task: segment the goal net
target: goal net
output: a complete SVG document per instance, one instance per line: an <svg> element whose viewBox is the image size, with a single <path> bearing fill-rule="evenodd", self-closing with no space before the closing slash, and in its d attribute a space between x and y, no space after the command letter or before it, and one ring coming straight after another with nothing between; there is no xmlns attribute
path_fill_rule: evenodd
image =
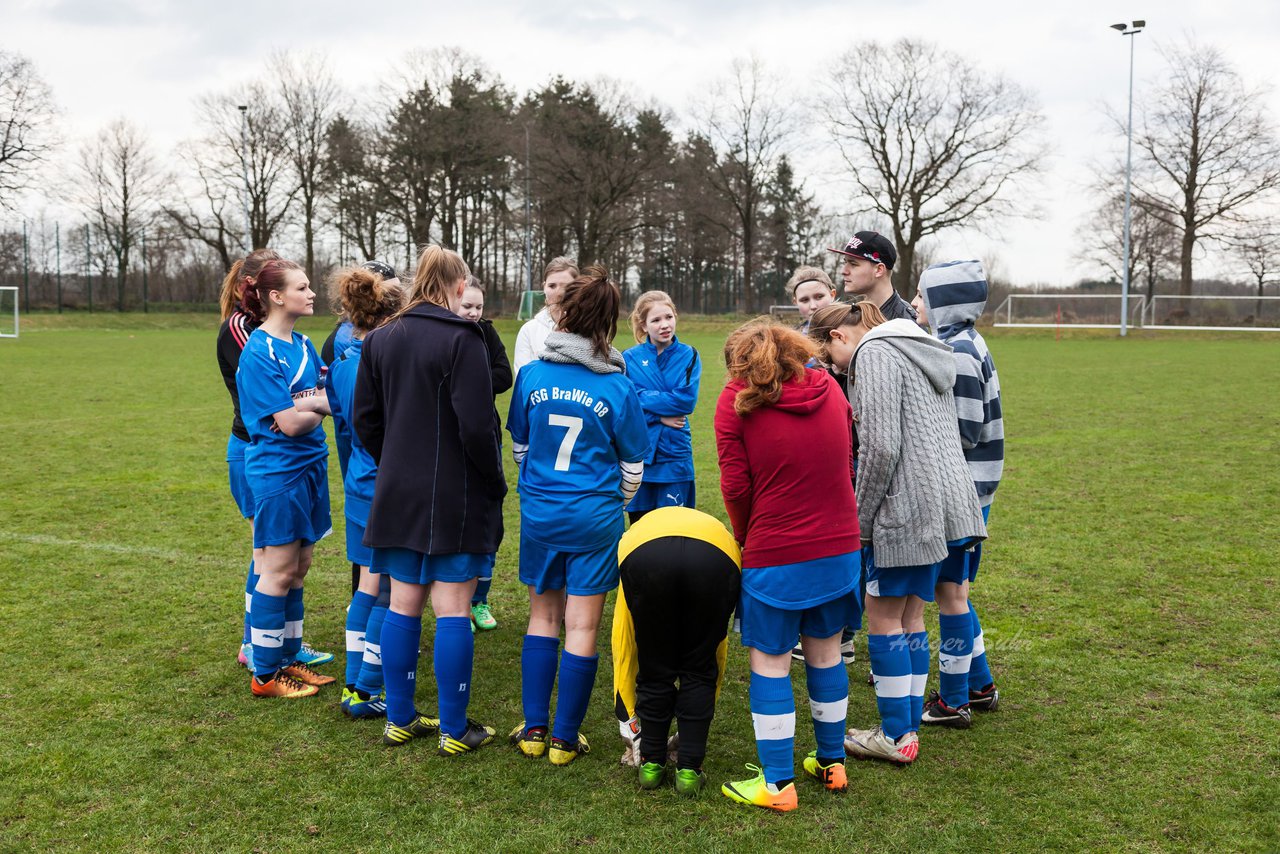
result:
<svg viewBox="0 0 1280 854"><path fill-rule="evenodd" d="M994 312L994 325L1000 327L1049 328L1060 326L1071 326L1079 328L1119 328L1121 324L1122 296L1118 294L1051 293L1010 293L1006 299ZM1141 325L1145 315L1146 303L1144 295L1129 294L1129 325Z"/></svg>
<svg viewBox="0 0 1280 854"><path fill-rule="evenodd" d="M523 321L531 319L545 304L545 295L543 291L525 290L521 294L517 315L517 320Z"/></svg>
<svg viewBox="0 0 1280 854"><path fill-rule="evenodd" d="M15 286L0 286L0 338L17 338L19 333L19 304L18 300L19 288Z"/></svg>
<svg viewBox="0 0 1280 854"><path fill-rule="evenodd" d="M1262 331L1280 331L1280 296L1207 295L1183 296L1156 294L1146 306L1145 324L1148 328L1167 329Z"/></svg>

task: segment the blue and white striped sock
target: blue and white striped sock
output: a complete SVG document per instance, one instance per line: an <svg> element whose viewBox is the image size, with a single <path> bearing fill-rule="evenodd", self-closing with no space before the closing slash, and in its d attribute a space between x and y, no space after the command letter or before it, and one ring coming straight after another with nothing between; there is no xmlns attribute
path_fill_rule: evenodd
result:
<svg viewBox="0 0 1280 854"><path fill-rule="evenodd" d="M286 621L286 597L269 595L256 590L252 595L251 618L251 641L253 645L253 663L255 675L263 679L271 676L281 667Z"/></svg>
<svg viewBox="0 0 1280 854"><path fill-rule="evenodd" d="M294 662L301 650L304 617L303 588L290 588L285 599L285 635L282 656L284 663L289 664Z"/></svg>
<svg viewBox="0 0 1280 854"><path fill-rule="evenodd" d="M758 755L766 782L776 785L781 781L794 779L795 704L790 677L768 677L752 672L749 695Z"/></svg>
<svg viewBox="0 0 1280 854"><path fill-rule="evenodd" d="M927 632L922 631L905 635L908 644L912 675L910 701L911 699L912 729L918 731L921 725L924 701L931 661L930 641Z"/></svg>
<svg viewBox="0 0 1280 854"><path fill-rule="evenodd" d="M875 687L877 705L885 735L896 740L911 730L911 708L910 693L912 677L910 656L905 635L900 633L893 635L868 634L868 650Z"/></svg>
<svg viewBox="0 0 1280 854"><path fill-rule="evenodd" d="M938 657L940 692L943 702L953 709L968 704L969 674L974 642L972 617L967 613L954 615L939 614L940 642Z"/></svg>
<svg viewBox="0 0 1280 854"><path fill-rule="evenodd" d="M818 668L806 664L806 676L818 758L825 764L844 758L843 744L848 703L848 671L842 662L830 667Z"/></svg>
<svg viewBox="0 0 1280 854"><path fill-rule="evenodd" d="M435 624L436 630L433 658L435 675L437 683L440 732L458 739L465 734L467 727L467 716L473 667L474 641L469 617L438 617Z"/></svg>
<svg viewBox="0 0 1280 854"><path fill-rule="evenodd" d="M258 576L255 570L255 562L251 559L248 569L245 587L244 627L242 644L248 644L252 642L251 625L251 613L252 596L257 584Z"/></svg>
<svg viewBox="0 0 1280 854"><path fill-rule="evenodd" d="M379 602L371 610L364 634L365 639L363 656L360 671L355 684L356 689L371 696L378 694L383 688L383 668L381 647L382 627L388 610L387 605Z"/></svg>
<svg viewBox="0 0 1280 854"><path fill-rule="evenodd" d="M970 691L980 691L989 685L993 684L994 680L986 658L983 631L975 608L971 599L969 605L969 613L972 620L973 634L974 638L973 643L968 682Z"/></svg>
<svg viewBox="0 0 1280 854"><path fill-rule="evenodd" d="M360 676L366 642L366 630L370 614L376 600L375 596L357 590L353 594L347 613L345 628L346 649L345 672L345 685L354 686Z"/></svg>

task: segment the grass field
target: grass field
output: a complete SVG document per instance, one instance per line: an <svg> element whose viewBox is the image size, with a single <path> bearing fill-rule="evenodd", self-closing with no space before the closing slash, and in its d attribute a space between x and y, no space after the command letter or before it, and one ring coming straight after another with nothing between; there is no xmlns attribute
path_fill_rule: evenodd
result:
<svg viewBox="0 0 1280 854"><path fill-rule="evenodd" d="M0 648L14 669L0 694L0 850L633 850L764 851L1115 849L1280 850L1280 701L1278 619L1280 520L1280 337L1208 337L990 334L1004 389L1009 458L976 591L1003 705L966 732L924 732L920 760L910 769L851 763L848 795L837 798L802 780L800 810L782 817L734 806L711 788L695 803L637 789L633 770L618 766L607 649L584 730L597 750L565 770L524 760L504 746L446 761L422 743L390 751L378 745L379 724L344 720L332 687L315 700L287 703L251 700L245 672L234 665L249 537L228 496L223 455L231 412L214 363L213 316L96 316L25 318L22 339L0 342L0 580ZM472 715L504 733L520 719L519 658L527 601L513 569L518 515L514 484L492 602L502 626L477 640ZM336 534L319 545L308 585L308 640L340 653L349 575L341 539L341 486L331 464ZM734 645L706 765L713 784L740 777L754 757L744 651ZM728 323L687 319L681 337L701 348L707 367L694 427L701 507L722 518L710 416L721 382L719 351ZM851 691L850 722L869 726L875 711L861 643ZM797 753L813 747L801 677ZM434 708L433 683L423 678L418 703ZM327 326L314 320L305 329L320 341ZM510 345L516 324L499 323Z"/></svg>

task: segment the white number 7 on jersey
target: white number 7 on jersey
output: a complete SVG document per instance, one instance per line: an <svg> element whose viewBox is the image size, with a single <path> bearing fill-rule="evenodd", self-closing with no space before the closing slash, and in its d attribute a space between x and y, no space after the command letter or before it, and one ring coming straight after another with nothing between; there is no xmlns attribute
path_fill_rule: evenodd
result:
<svg viewBox="0 0 1280 854"><path fill-rule="evenodd" d="M548 425L567 428L567 432L559 447L554 468L557 471L568 471L570 467L570 460L574 446L583 426L583 419L579 417L568 416L556 414L548 414Z"/></svg>

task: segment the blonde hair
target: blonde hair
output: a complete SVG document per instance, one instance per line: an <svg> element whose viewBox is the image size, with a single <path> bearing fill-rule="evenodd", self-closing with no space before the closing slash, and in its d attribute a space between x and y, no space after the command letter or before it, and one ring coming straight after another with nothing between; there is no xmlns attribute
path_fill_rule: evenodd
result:
<svg viewBox="0 0 1280 854"><path fill-rule="evenodd" d="M576 259L566 256L558 256L549 261L544 268L543 281L544 283L550 275L559 272L566 271L570 272L575 279L579 277L580 271Z"/></svg>
<svg viewBox="0 0 1280 854"><path fill-rule="evenodd" d="M794 301L796 291L799 286L807 282L814 281L821 283L827 290L834 291L835 287L827 273L820 268L812 266L802 266L798 267L786 283L786 291L791 294Z"/></svg>
<svg viewBox="0 0 1280 854"><path fill-rule="evenodd" d="M663 291L655 290L643 293L637 300L630 315L630 321L633 333L637 342L642 343L648 339L645 327L648 312L656 305L664 303L670 307L674 316L679 314L670 296Z"/></svg>
<svg viewBox="0 0 1280 854"><path fill-rule="evenodd" d="M399 316L420 304L429 303L448 309L450 304L449 298L453 288L460 279L464 279L470 275L469 267L458 253L435 244L426 246L420 255L413 280L406 294L406 301L395 316Z"/></svg>
<svg viewBox="0 0 1280 854"><path fill-rule="evenodd" d="M348 267L337 272L334 277L334 290L343 313L349 318L355 330L365 333L374 329L399 310L403 301L403 291L400 287L388 284L378 273L363 267Z"/></svg>
<svg viewBox="0 0 1280 854"><path fill-rule="evenodd" d="M802 334L792 328L783 326L769 318L759 318L745 324L731 334L725 344L724 353L728 377L746 382L746 387L738 392L734 401L735 412L740 416L744 416L760 408L777 404L781 396L782 387L785 382L802 378L805 374L806 365L817 353L817 346Z"/></svg>
<svg viewBox="0 0 1280 854"><path fill-rule="evenodd" d="M832 331L844 327L862 327L865 331L887 322L878 305L866 300L852 304L836 303L817 310L811 316L807 334L818 345L823 361L830 363L828 348Z"/></svg>

